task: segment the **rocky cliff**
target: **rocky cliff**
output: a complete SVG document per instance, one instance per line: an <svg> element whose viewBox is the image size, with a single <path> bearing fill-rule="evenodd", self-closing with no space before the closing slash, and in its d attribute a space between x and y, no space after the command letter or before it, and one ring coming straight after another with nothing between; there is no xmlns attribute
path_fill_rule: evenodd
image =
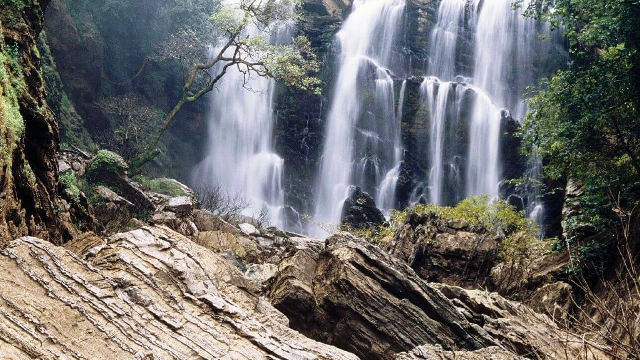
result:
<svg viewBox="0 0 640 360"><path fill-rule="evenodd" d="M57 190L57 165L55 154L58 144L58 125L45 100L45 94L40 67L40 57L36 44L38 37L43 25L43 13L48 1L29 0L4 2L0 8L0 144L0 244L13 237L24 235L35 235L58 243L69 236L70 228L64 229L63 220L59 216L61 205L56 198Z"/></svg>

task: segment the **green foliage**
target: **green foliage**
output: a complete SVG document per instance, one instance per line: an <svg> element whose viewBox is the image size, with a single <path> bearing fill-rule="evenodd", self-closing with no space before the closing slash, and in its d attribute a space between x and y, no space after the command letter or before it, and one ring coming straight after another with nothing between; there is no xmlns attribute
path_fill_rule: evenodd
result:
<svg viewBox="0 0 640 360"><path fill-rule="evenodd" d="M0 155L0 163L6 164L10 164L10 157L16 147L24 132L24 120L20 112L20 106L18 100L19 94L25 90L26 86L24 82L24 77L20 61L19 48L15 45L9 45L0 40L0 56L0 147L2 152Z"/></svg>
<svg viewBox="0 0 640 360"><path fill-rule="evenodd" d="M348 224L340 224L340 231L345 231L350 233L359 238L364 239L378 246L382 244L393 236L393 226L389 224L386 224L378 226L371 226L363 228L355 228Z"/></svg>
<svg viewBox="0 0 640 360"><path fill-rule="evenodd" d="M580 213L566 223L569 229L590 224L595 232L613 225L612 201L619 198L622 210L635 208L640 201L640 2L636 0L542 0L531 4L527 10L529 15L545 19L563 30L570 44L571 60L567 68L541 83L538 92L529 100L530 112L524 124L522 133L525 141L524 149L530 149L535 144L539 153L545 160L544 175L551 179L570 178L585 186ZM571 243L577 239L567 239Z"/></svg>
<svg viewBox="0 0 640 360"><path fill-rule="evenodd" d="M117 154L107 150L100 150L92 161L88 171L88 179L94 183L109 183L124 175L127 168L126 162Z"/></svg>
<svg viewBox="0 0 640 360"><path fill-rule="evenodd" d="M523 212L516 209L503 200L491 201L488 196L478 196L469 198L462 201L454 207L439 206L431 204L418 204L412 209L401 211L396 211L393 216L393 222L404 222L409 211L413 211L421 214L433 213L444 219L452 219L463 220L472 225L481 226L488 230L497 234L502 234L508 236L516 233L523 232L530 234L534 237L538 235L539 230L535 222L525 217Z"/></svg>
<svg viewBox="0 0 640 360"><path fill-rule="evenodd" d="M68 171L59 176L59 181L64 193L68 198L68 199L72 201L76 204L80 204L80 190L78 185L78 181L72 171Z"/></svg>
<svg viewBox="0 0 640 360"><path fill-rule="evenodd" d="M156 178L152 179L141 175L137 175L139 176L134 177L134 181L139 182L145 190L166 195L173 196L183 196L187 195L183 188L174 181L170 179L162 178Z"/></svg>

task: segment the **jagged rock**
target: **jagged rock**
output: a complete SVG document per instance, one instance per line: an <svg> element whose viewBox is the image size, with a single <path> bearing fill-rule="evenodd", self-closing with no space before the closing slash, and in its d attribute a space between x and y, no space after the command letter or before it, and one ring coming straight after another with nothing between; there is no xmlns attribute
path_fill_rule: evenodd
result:
<svg viewBox="0 0 640 360"><path fill-rule="evenodd" d="M274 264L264 263L266 264L252 264L248 266L245 272L245 276L251 280L255 281L257 284L262 285L266 283L272 279L276 276L278 270L278 266Z"/></svg>
<svg viewBox="0 0 640 360"><path fill-rule="evenodd" d="M141 185L133 181L125 176L120 179L119 183L119 187L121 191L121 195L134 204L140 210L154 210L157 208L157 204L152 200L147 192L143 189Z"/></svg>
<svg viewBox="0 0 640 360"><path fill-rule="evenodd" d="M466 290L458 287L440 284L433 284L465 314L469 320L478 324L485 330L505 348L518 354L537 359L589 359L593 360L610 358L606 353L593 346L587 341L600 341L596 338L592 339L588 336L583 340L570 333L562 331L549 317L535 312L521 303L507 300L497 294L479 290Z"/></svg>
<svg viewBox="0 0 640 360"><path fill-rule="evenodd" d="M28 237L12 241L6 249L0 250L0 317L0 355L20 359L191 359L358 359L354 355L307 338L287 327L286 318L258 295L255 285L221 257L166 228L147 227L113 236L106 242L77 255L39 239ZM85 245L75 244L77 249L87 249Z"/></svg>
<svg viewBox="0 0 640 360"><path fill-rule="evenodd" d="M534 310L546 314L558 320L567 320L568 313L570 315L575 304L573 297L573 287L565 282L557 281L557 282L546 284L535 290L525 302Z"/></svg>
<svg viewBox="0 0 640 360"><path fill-rule="evenodd" d="M407 352L398 354L395 359L398 360L479 360L527 360L527 358L517 356L510 352L495 346L473 351L446 351L437 346L421 346Z"/></svg>
<svg viewBox="0 0 640 360"><path fill-rule="evenodd" d="M168 200L166 205L164 208L169 211L182 214L191 214L196 205L194 201L193 197L187 196L181 196L177 197L172 197Z"/></svg>
<svg viewBox="0 0 640 360"><path fill-rule="evenodd" d="M72 170L71 166L65 161L59 160L58 163L58 170L59 174L63 174L67 172Z"/></svg>
<svg viewBox="0 0 640 360"><path fill-rule="evenodd" d="M94 188L94 193L105 201L110 202L128 209L136 208L134 204L122 197L117 194L110 189L104 186L98 186Z"/></svg>
<svg viewBox="0 0 640 360"><path fill-rule="evenodd" d="M167 211L159 212L153 214L151 220L152 224L160 225L164 225L170 228L176 227L178 220L177 216L175 213Z"/></svg>
<svg viewBox="0 0 640 360"><path fill-rule="evenodd" d="M271 290L270 297L275 306L288 316L292 327L317 340L329 343L353 352L366 359L391 359L395 353L410 350L425 343L440 344L446 348L463 349L475 349L495 344L494 340L478 326L472 324L437 290L420 279L409 267L370 244L344 233L340 233L328 239L325 251L317 255L305 249L286 259L280 264L278 275Z"/></svg>
<svg viewBox="0 0 640 360"><path fill-rule="evenodd" d="M238 229L218 216L215 215L209 211L204 209L195 209L193 213L194 222L199 231L224 231L230 233L239 233Z"/></svg>
<svg viewBox="0 0 640 360"><path fill-rule="evenodd" d="M359 187L355 187L350 190L350 196L345 200L341 218L343 223L357 229L364 228L372 226L381 225L386 221L381 211L377 208L374 201L369 194L365 193Z"/></svg>
<svg viewBox="0 0 640 360"><path fill-rule="evenodd" d="M383 243L383 248L392 255L404 261L417 272L420 276L428 281L444 283L469 287L478 287L484 284L497 260L498 250L498 244L493 235L481 228L474 228L464 221L458 220L445 220L438 217L434 214L418 214L414 212L410 212L405 222L395 231L391 241Z"/></svg>
<svg viewBox="0 0 640 360"><path fill-rule="evenodd" d="M221 231L205 231L203 232L199 232L194 238L195 242L217 253L231 252L237 259L245 263L250 263L259 262L261 253L257 243L248 238L230 233Z"/></svg>
<svg viewBox="0 0 640 360"><path fill-rule="evenodd" d="M41 68L41 60L36 44L43 25L44 16L43 11L48 1L23 0L18 2L14 1L2 1L0 8L0 53L3 60L0 64L0 71L3 75L0 84L0 101L2 109L0 113L0 239L0 247L10 239L28 234L40 236L61 244L78 233L72 218L63 219L59 213L61 204L58 198L58 166L56 156L56 151L59 145L59 130L57 122L47 103Z"/></svg>

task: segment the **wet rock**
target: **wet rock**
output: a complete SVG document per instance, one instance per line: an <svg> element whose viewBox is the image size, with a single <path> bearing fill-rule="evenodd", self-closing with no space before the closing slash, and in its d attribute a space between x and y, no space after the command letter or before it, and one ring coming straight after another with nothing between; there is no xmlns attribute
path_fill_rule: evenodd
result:
<svg viewBox="0 0 640 360"><path fill-rule="evenodd" d="M384 215L382 213L376 206L374 201L369 194L365 193L358 187L353 187L350 192L350 196L345 200L342 212L342 223L357 229L365 228L373 226L382 225L385 221Z"/></svg>

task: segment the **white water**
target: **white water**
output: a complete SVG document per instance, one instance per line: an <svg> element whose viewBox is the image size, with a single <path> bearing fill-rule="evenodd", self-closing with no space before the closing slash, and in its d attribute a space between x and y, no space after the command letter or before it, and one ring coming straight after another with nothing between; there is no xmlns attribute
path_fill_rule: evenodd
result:
<svg viewBox="0 0 640 360"><path fill-rule="evenodd" d="M458 39L460 34L466 2L466 0L442 0L439 6L436 24L430 38L429 57L430 55L429 74L437 77L442 80L453 80L456 75L456 60Z"/></svg>
<svg viewBox="0 0 640 360"><path fill-rule="evenodd" d="M388 172L398 165L394 163L397 151L389 152L390 147L399 145L399 125L396 117L393 82L390 72L391 49L401 22L405 6L404 0L354 0L352 11L337 35L337 42L340 49L339 71L327 120L328 124L317 185L314 223L335 224L340 223L343 204L352 185L360 186L375 198L379 198L378 189L384 187L386 193L383 197L384 204L393 204L388 191L396 174Z"/></svg>
<svg viewBox="0 0 640 360"><path fill-rule="evenodd" d="M456 171L455 166L445 154L457 139L446 128L452 126L451 122L460 122L460 111L455 112L468 85L456 86L456 92L451 91L456 83L448 82L456 78L459 47L458 41L466 23L474 32L474 47L473 76L469 81L475 93L469 121L469 138L465 180L465 196L488 195L492 198L498 198L501 178L500 157L500 137L501 119L510 113L520 119L527 110L522 97L527 86L534 83L534 58L543 58L548 46L547 42L539 38L540 32L548 34L548 27L539 25L536 20L522 16L522 9L512 9L512 0L441 0L437 15L437 22L432 32L429 51L430 59L427 76L422 84L422 94L429 109L430 123L429 154L431 167L428 178L429 201L438 204L451 201L442 199L446 187L459 188L455 178L447 178L447 171Z"/></svg>
<svg viewBox="0 0 640 360"><path fill-rule="evenodd" d="M195 169L193 174L194 182L197 186L218 187L228 196L233 197L238 195L247 200L250 206L242 212L248 216L257 216L263 209L267 210L270 224L283 227L282 211L284 204L284 194L282 183L284 160L274 152L272 141L274 122L273 97L275 81L264 77L253 76L246 80L244 74L232 66L209 97L210 105L208 120L208 137L207 156ZM293 22L282 25L272 32L272 42L279 43L290 41L293 31ZM246 33L251 36L259 31L255 28L249 28ZM212 54L219 53L219 47L213 47Z"/></svg>

